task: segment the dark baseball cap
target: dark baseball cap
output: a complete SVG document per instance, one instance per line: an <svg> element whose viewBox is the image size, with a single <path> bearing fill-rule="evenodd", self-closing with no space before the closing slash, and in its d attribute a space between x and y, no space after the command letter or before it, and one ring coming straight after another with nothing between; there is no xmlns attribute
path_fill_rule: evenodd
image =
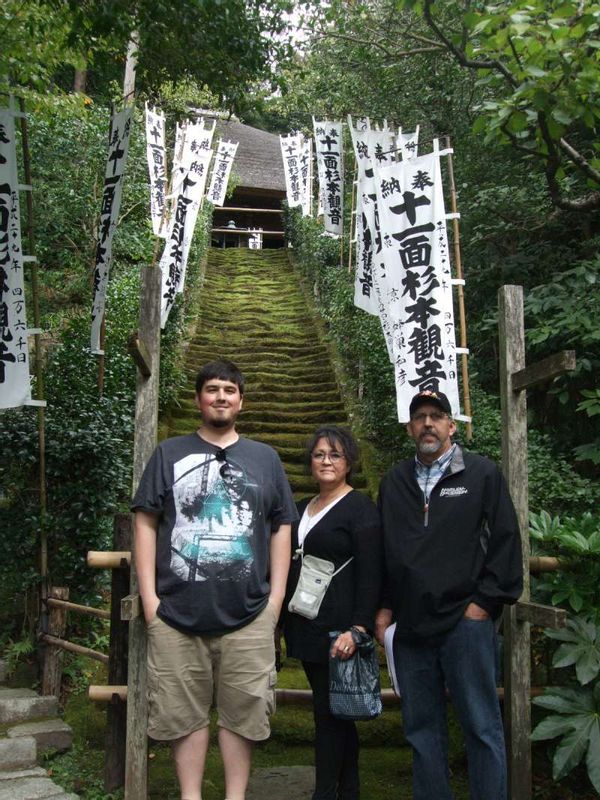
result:
<svg viewBox="0 0 600 800"><path fill-rule="evenodd" d="M409 414L412 417L418 408L422 405L429 403L437 406L447 414L452 417L451 407L448 398L443 392L423 391L414 396L409 407Z"/></svg>

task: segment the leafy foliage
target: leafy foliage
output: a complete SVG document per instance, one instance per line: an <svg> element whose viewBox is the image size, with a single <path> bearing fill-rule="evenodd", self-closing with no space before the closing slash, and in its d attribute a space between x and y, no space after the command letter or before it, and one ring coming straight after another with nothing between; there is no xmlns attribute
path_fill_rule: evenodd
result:
<svg viewBox="0 0 600 800"><path fill-rule="evenodd" d="M563 643L556 651L553 658L553 667L560 668L575 666L577 680L584 686L597 678L600 672L600 626L592 620L581 616L567 620L567 628L555 630L549 629L545 631L547 636Z"/></svg>
<svg viewBox="0 0 600 800"><path fill-rule="evenodd" d="M543 720L533 731L531 738L535 741L563 737L554 754L553 763L553 778L559 780L568 774L585 756L588 775L596 791L600 792L600 681L593 689L573 688L549 688L544 695L533 700L534 704L554 712Z"/></svg>
<svg viewBox="0 0 600 800"><path fill-rule="evenodd" d="M124 58L132 33L136 30L139 40L137 78L138 90L156 90L163 81L191 77L201 84L207 84L218 97L233 104L244 95L251 81L272 78L272 64L286 56L287 47L283 34L285 22L284 12L292 7L287 0L185 0L174 2L152 0L98 2L89 0L7 0L1 13L9 38L0 52L0 80L10 74L13 84L43 91L58 78L60 83L60 66L65 63L103 72L104 85L97 88L106 93L106 85L112 78L114 89L113 100L119 98Z"/></svg>
<svg viewBox="0 0 600 800"><path fill-rule="evenodd" d="M554 606L566 604L577 613L597 614L600 603L600 525L597 518L589 511L576 518L567 517L562 520L558 517L552 517L544 510L538 514L530 514L530 536L541 545L541 552L559 556L561 560L561 571L548 573L541 579L537 579L535 583L536 592L545 601L548 597Z"/></svg>

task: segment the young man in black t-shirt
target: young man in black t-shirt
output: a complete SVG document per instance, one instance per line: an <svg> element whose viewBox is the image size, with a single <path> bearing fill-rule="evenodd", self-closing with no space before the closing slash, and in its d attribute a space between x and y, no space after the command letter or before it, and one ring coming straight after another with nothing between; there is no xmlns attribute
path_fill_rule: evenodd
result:
<svg viewBox="0 0 600 800"><path fill-rule="evenodd" d="M237 367L229 361L216 361L203 366L196 380L196 403L203 417L198 431L161 442L148 463L131 506L135 513L135 558L148 635L149 736L172 741L182 799L199 800L208 740L209 713L214 697L218 713L219 743L224 765L227 800L244 800L250 767L252 743L269 737L268 715L273 707L276 675L273 634L284 597L290 554L290 523L297 517L292 495L279 458L272 447L240 437L234 427L243 403L244 379Z"/></svg>

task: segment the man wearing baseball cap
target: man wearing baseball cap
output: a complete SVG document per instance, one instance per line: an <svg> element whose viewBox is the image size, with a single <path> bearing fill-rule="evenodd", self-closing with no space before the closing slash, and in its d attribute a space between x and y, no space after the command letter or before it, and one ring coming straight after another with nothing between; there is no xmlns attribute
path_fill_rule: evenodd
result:
<svg viewBox="0 0 600 800"><path fill-rule="evenodd" d="M380 485L379 504L383 523L386 575L386 588L377 620L377 638L382 642L386 627L395 622L393 653L401 696L404 732L413 750L413 800L453 800L449 779L446 705L447 688L465 737L471 800L506 800L506 764L502 722L496 689L496 629L504 604L515 603L522 591L521 541L516 514L503 476L493 461L465 451L451 440L456 428L447 396L440 392L422 391L414 396L409 407L410 419L407 429L416 446L416 456L398 463L385 475Z"/></svg>

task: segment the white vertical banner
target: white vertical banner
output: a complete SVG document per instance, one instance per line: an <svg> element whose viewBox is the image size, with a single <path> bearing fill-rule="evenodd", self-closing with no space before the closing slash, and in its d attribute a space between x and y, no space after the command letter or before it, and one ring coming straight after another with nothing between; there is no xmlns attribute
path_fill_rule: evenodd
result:
<svg viewBox="0 0 600 800"><path fill-rule="evenodd" d="M393 160L392 148L393 142L393 134L386 130L381 131L373 130L368 119L362 121L361 129L354 127L349 116L349 126L358 167L357 184L356 251L356 268L354 302L357 307L371 314L380 316L390 360L392 351L390 331L386 325L386 315L381 313L381 301L379 287L380 276L385 278L385 265L382 254L382 242L379 225L374 173L374 164L380 165L391 164Z"/></svg>
<svg viewBox="0 0 600 800"><path fill-rule="evenodd" d="M318 122L313 118L314 133L319 182L319 194L323 209L325 232L337 238L343 234L343 176L344 178L342 123L333 121L325 120Z"/></svg>
<svg viewBox="0 0 600 800"><path fill-rule="evenodd" d="M376 189L385 264L385 273L380 286L382 301L392 332L393 356L399 421L408 422L410 401L416 392L427 390L444 392L448 396L454 415L460 415L451 275L439 151L375 170Z"/></svg>
<svg viewBox="0 0 600 800"><path fill-rule="evenodd" d="M248 240L248 249L262 249L263 243L263 239L262 228L249 228L252 234Z"/></svg>
<svg viewBox="0 0 600 800"><path fill-rule="evenodd" d="M14 408L32 403L29 367L28 334L26 318L21 229L14 112L3 107L0 111L0 408Z"/></svg>
<svg viewBox="0 0 600 800"><path fill-rule="evenodd" d="M403 132L400 126L396 140L396 146L400 152L403 160L408 160L418 156L418 144L420 127L418 124L414 132Z"/></svg>
<svg viewBox="0 0 600 800"><path fill-rule="evenodd" d="M154 234L165 238L167 234L166 220L163 225L167 180L165 140L165 118L163 113L154 109L150 110L146 104L145 112L146 150L150 181L150 194L151 200L150 207L153 230Z"/></svg>
<svg viewBox="0 0 600 800"><path fill-rule="evenodd" d="M300 172L300 165L302 138L300 133L286 135L280 135L280 144L284 168L284 173L286 185L286 197L288 205L291 208L302 205L302 190Z"/></svg>
<svg viewBox="0 0 600 800"><path fill-rule="evenodd" d="M225 199L229 177L235 156L238 147L238 143L224 142L220 139L216 151L214 164L210 184L207 193L207 198L214 206L223 206Z"/></svg>
<svg viewBox="0 0 600 800"><path fill-rule="evenodd" d="M133 105L129 105L111 116L111 132L101 207L93 282L93 294L91 340L91 351L95 354L101 354L100 345L100 330L105 308L107 287L112 257L112 246L120 209L125 170L128 153L133 109Z"/></svg>
<svg viewBox="0 0 600 800"><path fill-rule="evenodd" d="M312 138L302 136L300 146L300 174L301 196L301 204L303 216L312 216L312 198L311 194L312 182L312 165L313 149Z"/></svg>
<svg viewBox="0 0 600 800"><path fill-rule="evenodd" d="M185 128L182 148L183 152L179 161L177 183L178 189L174 197L174 205L167 238L160 262L162 276L161 299L161 327L164 328L177 293L183 292L188 257L197 218L204 195L212 152L211 145L215 126L206 129L202 120L197 123L189 123Z"/></svg>

